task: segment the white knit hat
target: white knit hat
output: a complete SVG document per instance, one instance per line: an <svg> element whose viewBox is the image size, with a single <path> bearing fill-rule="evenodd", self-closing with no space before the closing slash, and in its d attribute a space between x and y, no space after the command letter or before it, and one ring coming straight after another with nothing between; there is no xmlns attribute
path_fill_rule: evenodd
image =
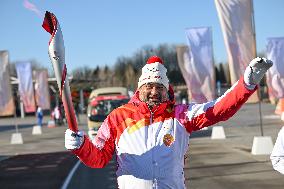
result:
<svg viewBox="0 0 284 189"><path fill-rule="evenodd" d="M143 85L147 83L153 82L154 83L159 83L163 85L167 88L168 91L169 87L169 81L166 74L167 70L163 64L163 63L162 59L157 56L153 56L149 58L146 65L142 68L142 73L139 79L138 84L138 89Z"/></svg>

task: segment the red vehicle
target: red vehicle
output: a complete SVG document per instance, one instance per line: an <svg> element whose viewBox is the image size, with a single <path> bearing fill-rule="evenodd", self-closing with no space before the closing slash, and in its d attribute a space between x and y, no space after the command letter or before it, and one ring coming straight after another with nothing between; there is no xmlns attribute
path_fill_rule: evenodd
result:
<svg viewBox="0 0 284 189"><path fill-rule="evenodd" d="M92 138L96 135L99 128L102 123L110 112L116 108L122 105L127 103L129 101L129 97L127 88L119 87L111 87L107 88L101 88L93 90L91 94L90 94L88 106L87 110L88 122L88 134L90 138Z"/></svg>

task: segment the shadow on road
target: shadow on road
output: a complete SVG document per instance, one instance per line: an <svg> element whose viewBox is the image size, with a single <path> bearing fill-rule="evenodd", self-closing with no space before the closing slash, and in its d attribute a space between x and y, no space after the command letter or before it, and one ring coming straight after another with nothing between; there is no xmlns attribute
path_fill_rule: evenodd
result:
<svg viewBox="0 0 284 189"><path fill-rule="evenodd" d="M70 170L76 162L77 158L69 152L54 152L56 153L36 154L31 154L14 156L10 158L2 160L0 166L0 184L1 188L18 189L34 189L38 188L43 189L55 189L60 188L64 180L67 176Z"/></svg>
<svg viewBox="0 0 284 189"><path fill-rule="evenodd" d="M190 138L206 137L211 137L212 130L210 129L206 130L202 130L196 131L191 133Z"/></svg>

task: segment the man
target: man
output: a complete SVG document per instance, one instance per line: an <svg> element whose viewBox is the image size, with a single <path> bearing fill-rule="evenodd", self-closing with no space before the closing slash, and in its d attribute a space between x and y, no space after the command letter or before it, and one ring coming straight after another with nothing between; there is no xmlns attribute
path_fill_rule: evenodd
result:
<svg viewBox="0 0 284 189"><path fill-rule="evenodd" d="M57 125L61 125L61 115L60 110L58 106L57 105L54 109L54 113L53 111L55 123Z"/></svg>
<svg viewBox="0 0 284 189"><path fill-rule="evenodd" d="M181 104L175 106L174 94L168 80L163 62L160 57L154 56L148 59L147 63L142 69L142 73L139 79L138 85L138 89L128 104L120 107L111 112L101 126L95 139L91 141L81 132L75 133L67 129L65 135L65 147L70 150L79 157L82 162L91 167L98 168L104 167L112 157L114 151L117 156L118 169L116 173L117 177L118 185L120 189L136 189L161 188L184 189L184 156L187 150L189 143L189 137L192 132L228 119L236 113L254 91L267 70L272 66L272 62L263 58L257 58L253 60L245 71L244 76L222 96L214 101L201 104L192 103L187 105Z"/></svg>
<svg viewBox="0 0 284 189"><path fill-rule="evenodd" d="M40 106L38 106L36 113L37 120L37 124L40 126L42 126L43 114L42 110Z"/></svg>
<svg viewBox="0 0 284 189"><path fill-rule="evenodd" d="M284 125L280 131L279 130L278 136L275 143L273 150L270 156L271 161L274 169L282 174L284 174Z"/></svg>

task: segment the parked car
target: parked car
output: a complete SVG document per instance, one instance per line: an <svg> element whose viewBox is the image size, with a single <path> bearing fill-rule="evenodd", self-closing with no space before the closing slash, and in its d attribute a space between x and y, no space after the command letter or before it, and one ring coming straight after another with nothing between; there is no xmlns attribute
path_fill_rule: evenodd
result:
<svg viewBox="0 0 284 189"><path fill-rule="evenodd" d="M110 112L116 108L122 105L127 103L129 101L129 97L127 88L121 87L109 87L105 88L102 88L96 89L92 91L89 98L87 110L88 124L88 134L91 139L96 135L99 128L102 123Z"/></svg>

